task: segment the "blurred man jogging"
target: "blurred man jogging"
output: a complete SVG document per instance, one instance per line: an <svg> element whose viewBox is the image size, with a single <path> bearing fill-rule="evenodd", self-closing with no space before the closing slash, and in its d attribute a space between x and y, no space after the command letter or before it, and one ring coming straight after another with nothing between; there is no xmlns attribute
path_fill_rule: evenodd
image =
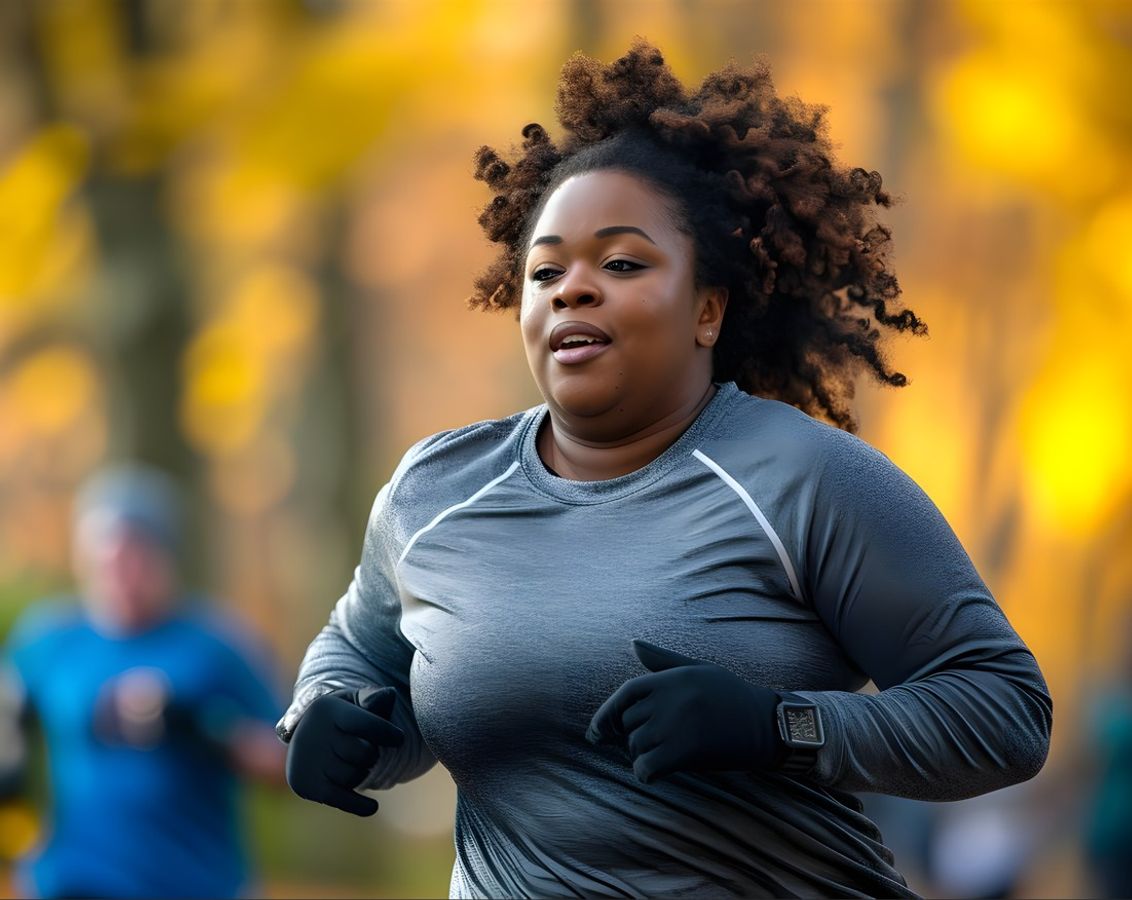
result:
<svg viewBox="0 0 1132 900"><path fill-rule="evenodd" d="M80 492L76 506L74 552L79 594L31 607L12 629L4 655L5 729L18 736L34 720L46 744L51 798L46 835L19 868L19 890L42 897L232 897L248 891L248 869L239 834L238 776L247 775L282 784L282 752L271 729L279 714L279 701L263 655L234 624L179 587L177 573L180 526L177 490L168 476L144 466L125 466L97 473ZM27 752L11 752L0 763L0 790L12 798L20 790Z"/></svg>

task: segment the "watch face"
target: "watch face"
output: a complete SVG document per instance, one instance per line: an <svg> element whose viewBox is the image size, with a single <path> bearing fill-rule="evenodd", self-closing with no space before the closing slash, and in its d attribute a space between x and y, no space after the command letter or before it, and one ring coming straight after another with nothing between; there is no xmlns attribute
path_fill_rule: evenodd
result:
<svg viewBox="0 0 1132 900"><path fill-rule="evenodd" d="M790 743L819 747L824 744L824 736L814 707L794 706L786 706L783 710L787 731L787 736Z"/></svg>

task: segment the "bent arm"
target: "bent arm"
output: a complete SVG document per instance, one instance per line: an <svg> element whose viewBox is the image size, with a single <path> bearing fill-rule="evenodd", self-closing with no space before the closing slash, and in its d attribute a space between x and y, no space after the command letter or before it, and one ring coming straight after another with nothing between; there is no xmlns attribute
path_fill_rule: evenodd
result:
<svg viewBox="0 0 1132 900"><path fill-rule="evenodd" d="M821 706L828 738L811 778L832 787L938 801L962 799L1024 781L1040 771L1048 751L1052 714L1052 700L1034 657L1006 619L941 513L917 485L878 451L843 435L824 459L813 497L805 544L806 591L817 612L851 659L881 689L874 695L829 691L797 692Z"/></svg>
<svg viewBox="0 0 1132 900"><path fill-rule="evenodd" d="M384 486L376 498L367 529L361 562L347 591L336 604L328 623L310 644L300 667L292 703L276 731L287 742L303 713L316 698L339 688L372 685L394 687L398 697L390 719L405 733L406 739L401 748L384 748L378 762L363 787L369 789L387 788L420 776L435 764L435 758L424 743L413 711L409 683L409 673L414 651L399 629L401 607L393 569L396 557L390 506L391 483Z"/></svg>

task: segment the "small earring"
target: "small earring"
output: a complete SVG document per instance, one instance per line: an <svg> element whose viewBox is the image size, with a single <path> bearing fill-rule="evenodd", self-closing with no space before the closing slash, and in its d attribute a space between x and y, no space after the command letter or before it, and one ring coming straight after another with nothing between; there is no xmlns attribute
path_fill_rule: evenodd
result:
<svg viewBox="0 0 1132 900"><path fill-rule="evenodd" d="M705 336L709 339L712 338L714 333L712 329L708 329Z"/></svg>

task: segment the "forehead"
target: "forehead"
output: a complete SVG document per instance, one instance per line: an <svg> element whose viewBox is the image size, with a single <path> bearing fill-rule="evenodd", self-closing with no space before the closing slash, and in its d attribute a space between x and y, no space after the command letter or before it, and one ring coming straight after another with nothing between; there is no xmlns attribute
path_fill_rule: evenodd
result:
<svg viewBox="0 0 1132 900"><path fill-rule="evenodd" d="M670 199L655 187L637 176L619 171L597 171L570 177L554 190L548 199L532 232L532 238L550 234L560 236L567 240L591 238L597 229L614 225L636 226L647 232L654 241L683 239L673 225Z"/></svg>

